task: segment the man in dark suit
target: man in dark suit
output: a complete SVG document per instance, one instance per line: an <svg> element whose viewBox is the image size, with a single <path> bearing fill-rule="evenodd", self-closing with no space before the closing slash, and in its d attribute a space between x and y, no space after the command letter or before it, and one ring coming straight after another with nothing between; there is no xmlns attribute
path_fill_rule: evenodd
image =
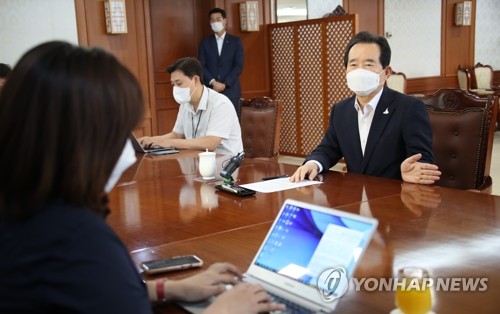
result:
<svg viewBox="0 0 500 314"><path fill-rule="evenodd" d="M362 31L352 38L345 50L344 59L348 86L356 95L334 105L330 113L328 129L321 142L306 159L304 164L290 177L293 182L305 179L313 179L319 172L326 171L337 163L341 158L345 159L348 172L403 180L407 182L426 184L432 184L439 179L440 172L434 162L432 147L432 133L427 112L423 102L414 97L402 94L383 85L391 72L390 64L391 51L386 38Z"/></svg>
<svg viewBox="0 0 500 314"><path fill-rule="evenodd" d="M203 71L204 84L210 87L216 91L225 94L231 101L239 115L239 102L241 95L241 89L239 79L243 66L244 59L243 50L243 46L240 38L226 33L227 20L225 11L219 8L214 8L209 13L211 27L214 34L203 39L199 48L198 58L202 65Z"/></svg>

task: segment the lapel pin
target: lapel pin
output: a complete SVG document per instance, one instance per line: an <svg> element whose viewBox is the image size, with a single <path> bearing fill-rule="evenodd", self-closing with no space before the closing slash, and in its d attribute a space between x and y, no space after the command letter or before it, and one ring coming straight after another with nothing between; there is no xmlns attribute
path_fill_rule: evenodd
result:
<svg viewBox="0 0 500 314"><path fill-rule="evenodd" d="M387 107L383 113L384 114L388 114L389 112Z"/></svg>

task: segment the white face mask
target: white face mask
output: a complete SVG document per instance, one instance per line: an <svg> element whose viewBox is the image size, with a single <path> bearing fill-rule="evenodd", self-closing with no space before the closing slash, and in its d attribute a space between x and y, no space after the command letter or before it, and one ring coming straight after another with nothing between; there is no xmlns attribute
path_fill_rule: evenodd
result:
<svg viewBox="0 0 500 314"><path fill-rule="evenodd" d="M189 86L189 87L182 87L174 86L173 89L173 96L176 102L180 104L190 103L192 94L194 93L194 90L191 94L190 88L192 81Z"/></svg>
<svg viewBox="0 0 500 314"><path fill-rule="evenodd" d="M213 22L212 24L211 22L211 27L213 31L213 32L217 33L223 30L224 28L223 23L221 22Z"/></svg>
<svg viewBox="0 0 500 314"><path fill-rule="evenodd" d="M121 155L120 156L113 170L109 179L105 186L104 192L109 193L121 176L123 172L127 169L133 164L134 164L136 160L135 151L130 140L131 139L127 139Z"/></svg>
<svg viewBox="0 0 500 314"><path fill-rule="evenodd" d="M379 74L360 68L350 72L346 74L347 84L349 88L358 96L366 96L373 92L380 84L380 74L382 71Z"/></svg>

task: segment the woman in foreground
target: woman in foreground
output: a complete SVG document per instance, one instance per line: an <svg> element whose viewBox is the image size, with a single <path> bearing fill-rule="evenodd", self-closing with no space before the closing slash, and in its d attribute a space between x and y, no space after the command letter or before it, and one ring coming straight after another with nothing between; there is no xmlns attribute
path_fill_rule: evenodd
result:
<svg viewBox="0 0 500 314"><path fill-rule="evenodd" d="M36 47L26 53L13 70L0 95L0 143L2 150L0 157L0 313L151 313L151 301L195 301L221 294L208 309L206 313L255 313L283 309L283 306L270 303L268 296L259 286L235 283L241 272L232 265L225 263L214 264L205 271L189 278L176 281L160 280L143 282L129 256L127 249L105 221L108 210L107 195L123 172L135 161L135 154L128 137L131 131L142 119L143 101L139 85L133 75L110 54L98 49L79 48L63 42L49 42ZM225 284L237 284L225 293Z"/></svg>

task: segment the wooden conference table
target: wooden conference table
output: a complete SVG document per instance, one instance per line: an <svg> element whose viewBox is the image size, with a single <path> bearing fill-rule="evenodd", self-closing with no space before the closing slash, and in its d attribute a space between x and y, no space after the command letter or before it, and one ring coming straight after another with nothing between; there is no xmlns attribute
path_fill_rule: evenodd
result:
<svg viewBox="0 0 500 314"><path fill-rule="evenodd" d="M110 193L111 210L107 220L129 249L136 265L143 261L179 255L196 254L204 260L206 266L219 261L230 262L245 270L249 265L285 199L290 198L364 215L375 216L379 221L379 226L354 275L355 278L391 278L397 269L407 266L425 267L433 278L487 278L487 291L433 291L433 311L437 313L498 313L500 305L500 197L439 187L413 185L394 180L334 172L321 175L322 184L274 193L261 193L248 197L239 197L215 190L216 182L204 182L198 177L198 152L183 151L176 155L151 157L138 155L139 161L123 175L119 185ZM389 291L368 291L370 287L356 291L351 283L348 292L340 300L336 313L389 313L394 307L394 293ZM238 184L260 181L263 177L294 173L296 166L258 160L246 159L234 175ZM178 307L171 304L154 306L156 313L184 312ZM180 278L195 273L198 269L166 274L170 278ZM228 157L217 157L219 172L222 163Z"/></svg>

